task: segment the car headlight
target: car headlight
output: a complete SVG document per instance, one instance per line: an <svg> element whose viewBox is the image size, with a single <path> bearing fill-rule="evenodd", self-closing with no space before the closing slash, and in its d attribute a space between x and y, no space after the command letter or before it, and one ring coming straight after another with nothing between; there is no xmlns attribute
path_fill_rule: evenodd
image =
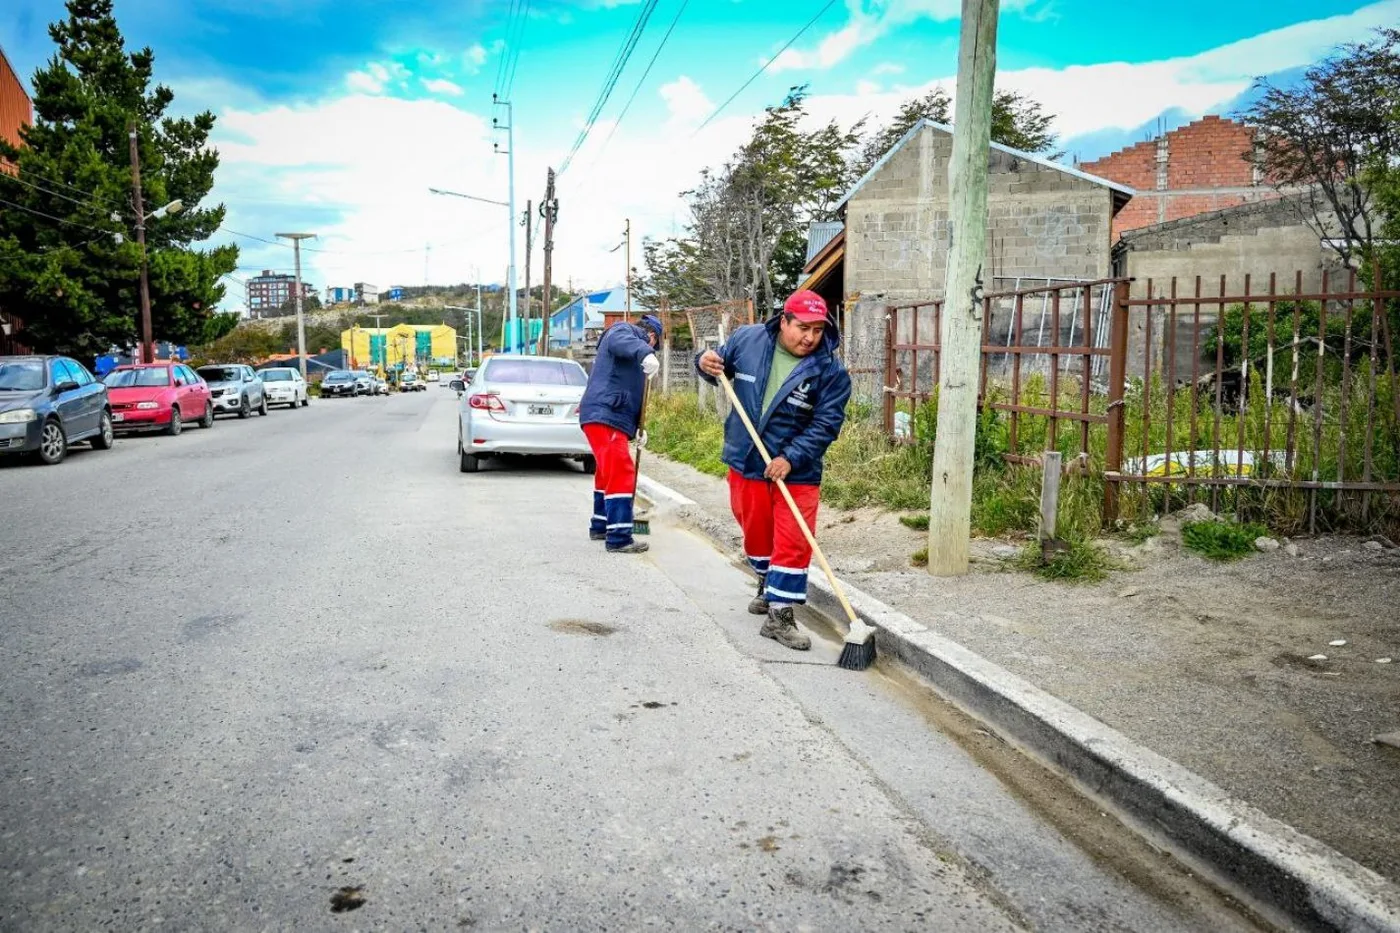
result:
<svg viewBox="0 0 1400 933"><path fill-rule="evenodd" d="M0 424L8 424L25 423L33 421L37 419L37 415L34 409L30 408L22 408L0 413Z"/></svg>
<svg viewBox="0 0 1400 933"><path fill-rule="evenodd" d="M140 410L152 410L159 407L157 402L151 401L143 401L136 404L136 408Z"/></svg>

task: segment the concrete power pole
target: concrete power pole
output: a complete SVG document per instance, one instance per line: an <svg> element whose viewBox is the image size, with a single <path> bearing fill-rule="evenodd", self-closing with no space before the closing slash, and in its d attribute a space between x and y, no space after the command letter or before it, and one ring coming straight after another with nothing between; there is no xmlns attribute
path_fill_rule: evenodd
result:
<svg viewBox="0 0 1400 933"><path fill-rule="evenodd" d="M295 303L297 326L298 356L299 368L304 382L307 377L306 355L300 256L300 242L304 239L313 238L317 235L310 233L279 233L274 236L292 240L294 249L295 287Z"/></svg>
<svg viewBox="0 0 1400 933"><path fill-rule="evenodd" d="M952 156L950 164L950 242L940 340L941 348L941 374L935 448L933 452L928 573L939 576L962 575L968 571L972 481L981 359L983 295L987 226L987 181L999 0L963 0Z"/></svg>
<svg viewBox="0 0 1400 933"><path fill-rule="evenodd" d="M625 238L626 248L625 252L626 270L626 309L624 319L630 321L632 306L631 268L630 261L631 245L630 218L626 219Z"/></svg>
<svg viewBox="0 0 1400 933"><path fill-rule="evenodd" d="M538 353L545 356L548 352L549 333L552 310L552 270L553 226L557 219L558 203L555 197L555 171L551 167L547 171L547 181L545 198L540 208L544 220L543 297L542 311L544 322L540 338Z"/></svg>
<svg viewBox="0 0 1400 933"><path fill-rule="evenodd" d="M507 272L508 302L508 323L505 329L508 334L516 326L517 316L516 271L516 236L514 230L515 208L513 145L513 108L510 102L501 100L493 93L493 104L506 107L507 123L502 128L494 117L493 126L497 129L505 129L507 133L508 181L508 207L510 222L507 227L509 239L509 264ZM509 348L503 345L501 349L508 352ZM498 145L495 150L499 152Z"/></svg>
<svg viewBox="0 0 1400 933"><path fill-rule="evenodd" d="M532 201L527 198L527 206L522 219L525 227L525 258L523 331L519 336L521 352L525 352L534 345L529 333L531 312L531 270L533 238L532 233Z"/></svg>
<svg viewBox="0 0 1400 933"><path fill-rule="evenodd" d="M130 157L132 177L134 210L136 221L137 240L142 254L139 283L141 335L140 361L147 364L154 362L153 335L146 254L145 231L145 210L142 196L139 157L139 139L137 127L133 121L129 129Z"/></svg>

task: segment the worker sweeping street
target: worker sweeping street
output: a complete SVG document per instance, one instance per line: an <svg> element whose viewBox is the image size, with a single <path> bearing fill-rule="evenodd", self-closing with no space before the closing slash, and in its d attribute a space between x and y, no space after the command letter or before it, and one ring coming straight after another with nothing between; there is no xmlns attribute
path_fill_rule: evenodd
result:
<svg viewBox="0 0 1400 933"><path fill-rule="evenodd" d="M719 349L708 349L696 357L697 371L714 385L722 375L732 381L734 396L750 418L771 461L758 449L737 410L726 419L722 460L727 466L731 508L741 528L746 559L758 578L758 592L748 606L750 613L766 616L759 633L797 651L810 648L810 638L797 627L793 606L805 603L812 547L774 481L784 481L811 534L815 534L823 461L827 449L840 433L852 388L849 375L835 353L840 337L823 299L812 291L798 291L786 300L783 311L767 322L738 328Z"/></svg>
<svg viewBox="0 0 1400 933"><path fill-rule="evenodd" d="M606 329L598 345L597 354L580 406L580 421L596 464L590 539L604 540L609 553L640 553L648 550L648 544L634 540L633 519L636 471L628 443L635 438L642 445L646 435L640 422L647 381L661 368L655 350L661 341L662 325L657 317L645 314L638 323L619 322Z"/></svg>

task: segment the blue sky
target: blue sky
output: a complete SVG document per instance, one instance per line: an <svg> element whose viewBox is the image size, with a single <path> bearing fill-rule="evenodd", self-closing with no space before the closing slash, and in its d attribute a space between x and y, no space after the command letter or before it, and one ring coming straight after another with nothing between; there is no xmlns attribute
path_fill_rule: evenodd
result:
<svg viewBox="0 0 1400 933"><path fill-rule="evenodd" d="M510 0L116 0L117 17L130 45L154 48L159 79L174 89L179 109L211 108L220 118L216 136L223 159L216 195L230 206L229 229L264 237L286 228L315 229L323 237L305 259L307 277L320 286L370 281L380 285L504 278L507 248L505 209L427 194L430 185L506 200L506 159L495 154L491 99L514 5ZM719 164L745 135L752 118L793 84L809 84L814 113L846 121L889 114L904 99L940 83L952 89L960 0L840 0L716 121L697 134L698 123L823 6L821 0L690 0L625 119L603 149L618 114L684 0L660 0L608 106L561 183L556 259L562 279L583 287L609 284L622 278L621 253L610 254L630 216L638 254L643 235L667 235L685 222L678 192L693 184L701 167ZM1001 84L1036 95L1058 118L1062 147L1086 160L1137 140L1164 113L1170 125L1230 108L1258 74L1293 73L1341 42L1364 39L1374 26L1400 22L1400 0L1255 0L1116 3L1108 16L1102 0L1003 0L998 49ZM530 0L513 87L517 200L541 196L545 166L559 164L578 132L618 48L642 9L638 0ZM9 0L0 11L0 45L25 79L53 53L46 24L65 15L59 0ZM288 250L235 235L244 252L239 275L289 266Z"/></svg>

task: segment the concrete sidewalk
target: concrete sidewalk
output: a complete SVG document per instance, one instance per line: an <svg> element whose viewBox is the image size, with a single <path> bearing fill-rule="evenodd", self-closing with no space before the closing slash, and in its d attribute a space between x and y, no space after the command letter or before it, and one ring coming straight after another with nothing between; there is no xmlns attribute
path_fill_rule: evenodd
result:
<svg viewBox="0 0 1400 933"><path fill-rule="evenodd" d="M1272 817L1274 799L1235 798L1231 771L1213 773L1193 762L1205 779L1152 750L1174 756L1159 740L1164 697L1173 713L1184 709L1174 690L1159 691L1140 675L1145 663L1142 637L1089 641L1068 650L1052 622L1058 611L1037 592L1032 603L1006 595L1012 589L1048 587L1072 603L1085 601L1085 589L1054 586L1024 575L980 574L988 588L976 594L937 592L939 582L917 571L871 571L874 561L848 546L852 535L827 532L855 518L827 510L822 519L823 536L846 543L829 556L844 578L880 598L857 593L852 600L866 620L880 626L883 656L898 656L944 694L1035 756L1065 772L1149 836L1209 873L1285 925L1313 929L1400 929L1400 892L1381 876ZM679 511L727 550L738 544L722 482L661 458L649 458L649 476L694 502ZM1250 731L1253 705L1198 695L1195 721L1171 722L1173 729L1199 727L1236 769L1230 733ZM1261 784L1295 785L1296 758L1254 755L1251 790ZM1386 827L1372 827L1375 836L1361 839L1360 852L1394 855L1399 841ZM815 587L814 604L838 619L842 613L823 583ZM1096 719L1095 696L1109 697L1118 733ZM1314 799L1319 815L1351 811L1333 795ZM1385 809L1388 795L1381 784L1370 804ZM1066 678L1080 689L1062 691ZM664 503L666 492L652 488Z"/></svg>

